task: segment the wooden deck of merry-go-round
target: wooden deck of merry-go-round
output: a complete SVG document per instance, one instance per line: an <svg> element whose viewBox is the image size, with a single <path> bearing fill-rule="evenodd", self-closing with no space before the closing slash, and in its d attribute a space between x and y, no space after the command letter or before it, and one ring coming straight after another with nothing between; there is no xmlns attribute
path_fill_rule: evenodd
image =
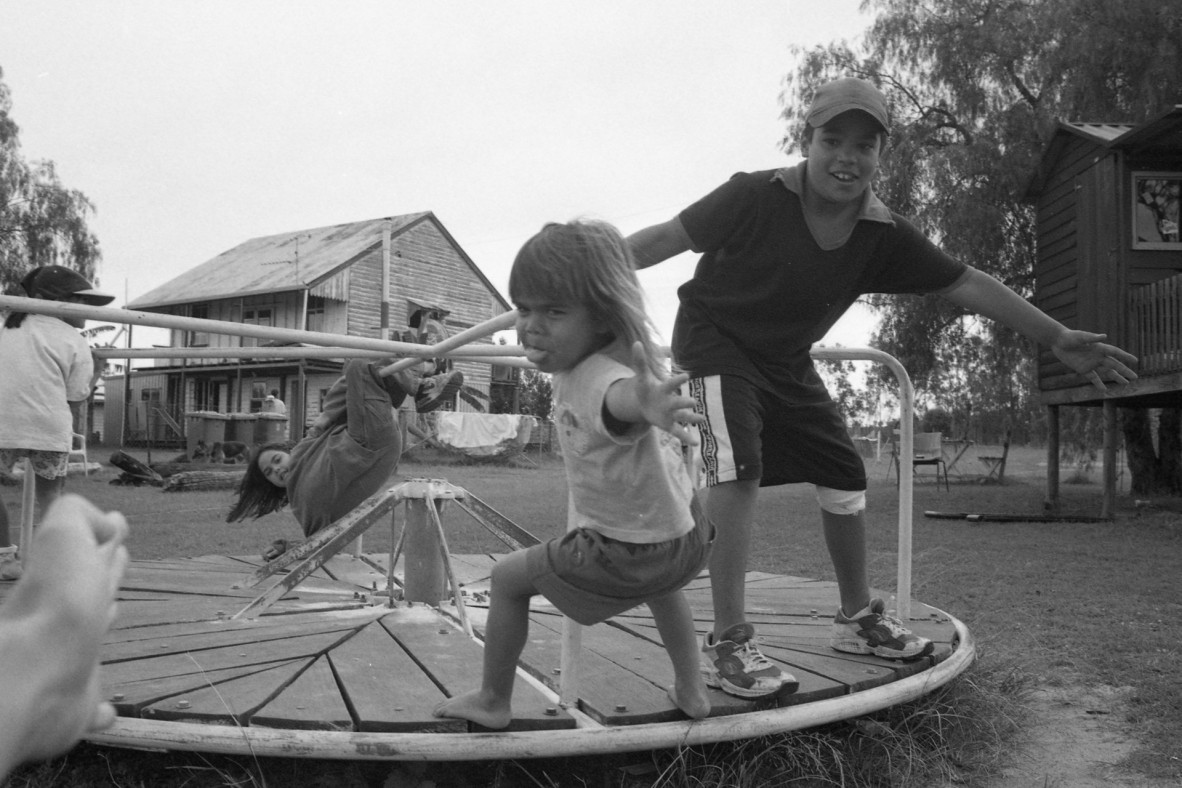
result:
<svg viewBox="0 0 1182 788"><path fill-rule="evenodd" d="M742 700L711 690L712 716L693 722L680 713L665 694L673 672L647 607L638 608L591 628L571 625L541 597L534 598L527 646L520 661L510 728L493 732L431 714L440 700L479 685L491 570L501 555L448 555L443 519L462 509L513 545L529 541L529 534L466 491L440 480L413 480L374 496L351 515L268 565L257 558L213 555L189 559L132 561L121 587L118 618L102 650L104 692L121 715L113 727L88 739L104 745L286 757L434 761L563 756L654 749L745 738L801 729L859 716L926 694L963 672L974 659L974 644L964 624L937 608L912 600L909 627L936 643L932 655L906 662L840 653L827 645L838 593L833 583L755 572L746 575L748 619L757 625L763 653L800 680L797 692L759 701ZM392 522L402 536L388 554L353 553L343 548L377 522ZM700 635L712 622L709 578L705 573L686 588Z"/></svg>

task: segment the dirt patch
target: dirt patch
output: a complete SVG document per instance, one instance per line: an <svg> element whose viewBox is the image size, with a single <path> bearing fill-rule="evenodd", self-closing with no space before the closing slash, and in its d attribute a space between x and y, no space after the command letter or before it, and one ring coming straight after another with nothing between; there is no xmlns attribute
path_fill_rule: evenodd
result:
<svg viewBox="0 0 1182 788"><path fill-rule="evenodd" d="M1069 687L1040 688L1033 693L1029 703L1031 714L1028 726L1029 741L1016 756L1014 764L980 788L1163 788L1176 785L1173 781L1152 780L1122 765L1138 744L1126 721L1125 705L1132 687Z"/></svg>

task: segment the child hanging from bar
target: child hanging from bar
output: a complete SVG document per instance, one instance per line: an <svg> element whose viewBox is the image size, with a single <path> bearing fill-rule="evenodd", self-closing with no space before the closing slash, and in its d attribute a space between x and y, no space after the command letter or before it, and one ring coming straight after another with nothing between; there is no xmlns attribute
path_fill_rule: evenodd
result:
<svg viewBox="0 0 1182 788"><path fill-rule="evenodd" d="M317 421L294 447L282 442L260 445L252 453L226 522L237 522L250 517L257 518L289 505L306 538L345 515L385 485L396 470L403 449L396 411L408 395L417 396L427 388L432 392L455 391L463 381L459 371L444 373L447 379L426 384L431 379L420 377L422 365L384 374L391 361L373 362L353 358L345 363L344 374L330 388ZM287 540L277 540L263 557L270 560L285 552ZM418 407L437 407L444 399L435 396L430 403Z"/></svg>
<svg viewBox="0 0 1182 788"><path fill-rule="evenodd" d="M668 691L671 700L690 718L707 717L711 706L698 666L698 651L691 612L681 588L700 573L708 558L713 530L695 502L693 485L683 461L682 442L693 440L686 422L696 422L692 399L679 393L685 375L668 378L654 342L628 247L614 227L596 221L548 225L523 246L513 265L508 289L517 309L517 333L529 361L553 376L555 414L570 493L566 535L510 554L493 568L490 608L485 637L482 687L439 704L436 716L465 719L494 730L511 724L511 698L517 661L527 639L530 598L540 593L578 624L595 624L643 603L649 606L674 667L675 683Z"/></svg>

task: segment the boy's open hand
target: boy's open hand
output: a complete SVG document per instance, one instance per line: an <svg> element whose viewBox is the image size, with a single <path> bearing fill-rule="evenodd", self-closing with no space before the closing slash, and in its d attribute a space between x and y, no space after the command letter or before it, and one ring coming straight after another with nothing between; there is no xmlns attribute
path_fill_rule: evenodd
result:
<svg viewBox="0 0 1182 788"><path fill-rule="evenodd" d="M637 402L643 419L652 425L669 432L687 445L697 445L696 433L688 425L704 423L705 417L695 412L693 398L680 394L680 387L690 379L686 373L663 379L653 373L646 362L643 346L639 341L631 347L631 366L636 373L634 380Z"/></svg>
<svg viewBox="0 0 1182 788"><path fill-rule="evenodd" d="M1076 330L1068 330L1061 333L1051 347L1058 358L1101 390L1105 389L1104 379L1108 379L1120 384L1126 384L1139 376L1128 366L1137 362L1135 356L1112 345L1104 343L1105 335Z"/></svg>

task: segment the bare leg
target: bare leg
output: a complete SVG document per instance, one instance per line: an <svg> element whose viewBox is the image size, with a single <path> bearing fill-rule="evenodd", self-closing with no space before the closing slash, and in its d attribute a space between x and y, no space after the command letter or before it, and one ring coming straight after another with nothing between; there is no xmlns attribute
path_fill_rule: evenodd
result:
<svg viewBox="0 0 1182 788"><path fill-rule="evenodd" d="M663 642L672 662L675 675L675 684L668 689L669 698L688 716L695 719L704 718L709 715L711 706L704 681L699 670L699 650L690 607L683 593L679 591L651 601L647 604L653 615Z"/></svg>
<svg viewBox="0 0 1182 788"><path fill-rule="evenodd" d="M822 510L822 521L825 538L838 583L841 606L846 615L853 615L867 606L870 599L866 552L865 517L863 512L851 515L842 515Z"/></svg>
<svg viewBox="0 0 1182 788"><path fill-rule="evenodd" d="M66 477L62 476L54 479L47 479L35 475L35 495L38 510L43 518L49 506L61 496L65 488Z"/></svg>
<svg viewBox="0 0 1182 788"><path fill-rule="evenodd" d="M524 647L528 633L528 614L530 598L538 593L528 576L525 551L517 551L504 558L492 572L491 599L484 648L482 688L446 700L434 709L435 716L466 719L492 729L505 728L511 721L511 700L518 659Z"/></svg>
<svg viewBox="0 0 1182 788"><path fill-rule="evenodd" d="M758 485L758 481L735 481L722 483L710 488L706 495L706 510L717 530L710 561L711 584L714 607L714 635L718 636L734 625L745 621L745 578Z"/></svg>

